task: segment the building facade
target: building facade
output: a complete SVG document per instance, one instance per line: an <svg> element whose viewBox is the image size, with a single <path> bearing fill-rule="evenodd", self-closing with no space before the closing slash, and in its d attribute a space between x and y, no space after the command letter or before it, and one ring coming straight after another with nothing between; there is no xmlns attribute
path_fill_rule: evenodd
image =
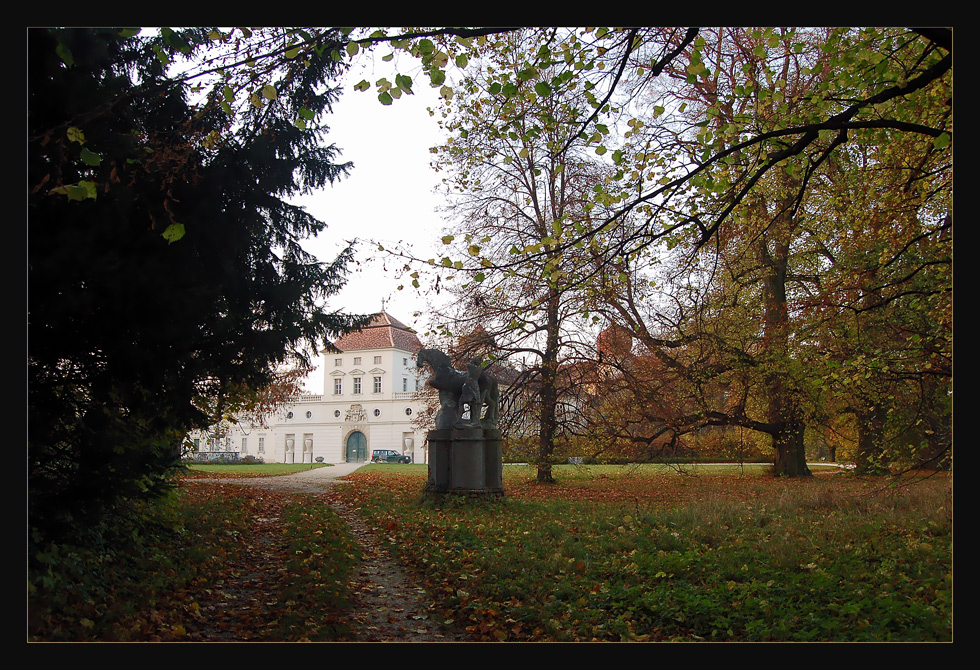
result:
<svg viewBox="0 0 980 670"><path fill-rule="evenodd" d="M324 385L323 394L301 396L263 426L232 424L220 438L197 432L189 437L200 455L254 457L269 463L358 462L370 460L375 450L391 450L410 457L413 462L426 462L425 443L426 429L416 430L412 423L421 409L418 393L424 384L428 374L417 367L415 355L422 348L415 331L383 311L374 316L361 330L346 334L333 343L339 353L323 353Z"/></svg>

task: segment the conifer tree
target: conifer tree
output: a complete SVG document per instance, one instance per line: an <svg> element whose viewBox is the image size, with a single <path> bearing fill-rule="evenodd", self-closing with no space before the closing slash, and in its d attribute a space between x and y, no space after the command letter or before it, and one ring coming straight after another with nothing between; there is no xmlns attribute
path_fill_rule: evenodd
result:
<svg viewBox="0 0 980 670"><path fill-rule="evenodd" d="M289 196L324 186L344 176L351 165L339 162L337 147L323 144L323 117L338 94L326 84L339 72L335 60L311 51L302 67L285 66L263 75L263 95L233 120L217 99L193 100L191 86L174 79L167 64L182 52L192 56L208 44L205 31L165 32L144 36L106 29L30 30L28 46L28 446L31 526L53 537L74 526L92 526L127 499L165 490L185 431L208 423L204 408L238 388L260 389L290 357L303 357L360 322L357 317L328 311L325 299L342 287L350 248L326 264L304 252L300 240L323 230L326 224L288 201Z"/></svg>

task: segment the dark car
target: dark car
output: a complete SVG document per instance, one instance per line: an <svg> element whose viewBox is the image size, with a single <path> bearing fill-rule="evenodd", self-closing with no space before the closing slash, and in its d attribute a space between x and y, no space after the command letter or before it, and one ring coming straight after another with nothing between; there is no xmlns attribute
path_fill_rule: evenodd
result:
<svg viewBox="0 0 980 670"><path fill-rule="evenodd" d="M375 463L389 463L393 462L402 463L411 463L411 456L403 455L393 450L383 450L376 450L373 452L371 461Z"/></svg>

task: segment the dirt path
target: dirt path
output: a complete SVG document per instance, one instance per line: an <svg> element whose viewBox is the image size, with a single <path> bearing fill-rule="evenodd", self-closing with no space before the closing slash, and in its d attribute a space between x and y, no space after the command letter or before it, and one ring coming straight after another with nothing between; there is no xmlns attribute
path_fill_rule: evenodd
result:
<svg viewBox="0 0 980 670"><path fill-rule="evenodd" d="M351 626L356 632L356 640L367 642L401 642L468 641L470 638L451 632L442 631L431 615L429 603L423 590L401 569L374 532L349 508L327 494L332 487L347 485L343 480L290 475L244 479L200 479L188 481L234 484L283 492L309 494L326 501L336 513L344 519L363 552L362 560L351 579L350 592L354 606L349 613ZM248 597L256 597L254 591L261 588L260 575L251 575L247 585L253 592Z"/></svg>

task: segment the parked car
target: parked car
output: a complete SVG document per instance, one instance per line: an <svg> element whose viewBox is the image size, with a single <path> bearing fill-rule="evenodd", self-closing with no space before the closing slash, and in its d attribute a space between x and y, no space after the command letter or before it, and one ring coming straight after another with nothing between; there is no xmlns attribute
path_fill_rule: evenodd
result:
<svg viewBox="0 0 980 670"><path fill-rule="evenodd" d="M393 462L400 463L411 463L411 457L406 455L401 454L393 450L380 449L373 452L371 461L375 463L389 463Z"/></svg>

